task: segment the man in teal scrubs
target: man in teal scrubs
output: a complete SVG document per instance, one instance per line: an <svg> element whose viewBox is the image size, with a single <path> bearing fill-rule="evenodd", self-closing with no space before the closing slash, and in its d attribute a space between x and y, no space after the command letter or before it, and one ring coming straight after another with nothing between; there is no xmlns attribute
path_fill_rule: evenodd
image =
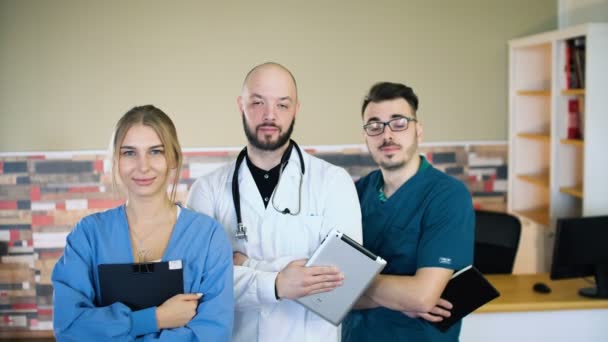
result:
<svg viewBox="0 0 608 342"><path fill-rule="evenodd" d="M387 266L373 282L343 323L342 333L343 341L458 341L461 323L457 323L443 334L428 322L438 321L448 316L452 305L439 297L454 272L473 263L474 226L474 212L470 193L460 181L434 168L418 151L418 146L422 140L423 128L417 117L418 99L410 86L385 82L374 85L365 99L362 107L365 141L373 158L380 168L359 180L356 185L362 210L364 246L387 260Z"/></svg>

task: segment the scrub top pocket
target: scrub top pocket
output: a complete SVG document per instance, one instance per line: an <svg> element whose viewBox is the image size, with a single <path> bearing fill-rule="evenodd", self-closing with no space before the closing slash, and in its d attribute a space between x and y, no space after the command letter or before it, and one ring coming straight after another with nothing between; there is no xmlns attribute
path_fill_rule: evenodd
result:
<svg viewBox="0 0 608 342"><path fill-rule="evenodd" d="M420 229L414 225L404 226L391 225L387 229L388 236L384 243L381 254L387 261L387 265L383 272L384 273L406 275L414 274L416 270L418 242L420 237Z"/></svg>

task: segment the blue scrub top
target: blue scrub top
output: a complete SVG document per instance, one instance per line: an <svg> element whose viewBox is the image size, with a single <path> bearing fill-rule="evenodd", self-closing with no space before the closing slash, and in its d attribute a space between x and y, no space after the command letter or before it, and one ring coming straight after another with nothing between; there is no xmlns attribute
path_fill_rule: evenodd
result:
<svg viewBox="0 0 608 342"><path fill-rule="evenodd" d="M462 182L432 167L422 156L421 168L388 199L383 199L377 187L383 184L382 173L377 169L356 183L362 211L363 225L363 243L366 248L384 258L388 262L382 274L413 276L418 268L427 267L441 267L457 270L472 264L473 260L474 228L474 212L470 193ZM342 337L344 342L361 341L457 341L462 323L457 323L444 334L422 319L412 319L400 312L381 307L374 309L352 311L343 322Z"/></svg>
<svg viewBox="0 0 608 342"><path fill-rule="evenodd" d="M203 293L196 310L195 316L183 327L158 330L155 307L134 311L120 301L107 306L98 306L101 301L98 268L99 264L131 263L135 262L133 254L125 205L87 216L78 222L67 238L64 254L55 265L52 275L54 290L54 309L53 324L55 336L58 341L197 341L201 340L218 341L231 341L234 315L232 251L229 240L220 224L208 216L182 208L161 261L182 260L184 293Z"/></svg>

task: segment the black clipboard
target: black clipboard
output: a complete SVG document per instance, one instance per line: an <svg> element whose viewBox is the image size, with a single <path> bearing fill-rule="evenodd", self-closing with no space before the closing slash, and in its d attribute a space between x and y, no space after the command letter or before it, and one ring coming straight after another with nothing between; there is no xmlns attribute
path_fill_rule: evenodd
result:
<svg viewBox="0 0 608 342"><path fill-rule="evenodd" d="M430 323L443 332L447 331L450 327L463 318L483 305L500 296L500 294L496 289L473 264L462 269L454 274L441 295L442 298L447 300L453 304L450 317L444 318L441 322Z"/></svg>
<svg viewBox="0 0 608 342"><path fill-rule="evenodd" d="M182 260L164 262L127 264L98 264L98 270L101 293L101 306L107 306L117 302L121 302L133 310L139 310L160 305L174 295L184 293Z"/></svg>

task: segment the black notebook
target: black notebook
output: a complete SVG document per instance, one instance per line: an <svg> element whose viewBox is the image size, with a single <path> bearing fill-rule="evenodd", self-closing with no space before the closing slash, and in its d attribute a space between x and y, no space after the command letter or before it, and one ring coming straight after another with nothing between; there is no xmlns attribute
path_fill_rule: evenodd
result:
<svg viewBox="0 0 608 342"><path fill-rule="evenodd" d="M431 323L441 331L444 332L464 317L483 305L500 296L500 294L482 274L478 269L471 265L462 269L454 274L440 297L454 304L449 318L444 318L442 322Z"/></svg>
<svg viewBox="0 0 608 342"><path fill-rule="evenodd" d="M106 306L118 302L125 304L133 310L137 310L160 305L168 299L177 294L181 294L184 290L183 281L183 270L181 260L174 260L165 262L134 264L102 264L98 266L101 295L101 306Z"/></svg>

